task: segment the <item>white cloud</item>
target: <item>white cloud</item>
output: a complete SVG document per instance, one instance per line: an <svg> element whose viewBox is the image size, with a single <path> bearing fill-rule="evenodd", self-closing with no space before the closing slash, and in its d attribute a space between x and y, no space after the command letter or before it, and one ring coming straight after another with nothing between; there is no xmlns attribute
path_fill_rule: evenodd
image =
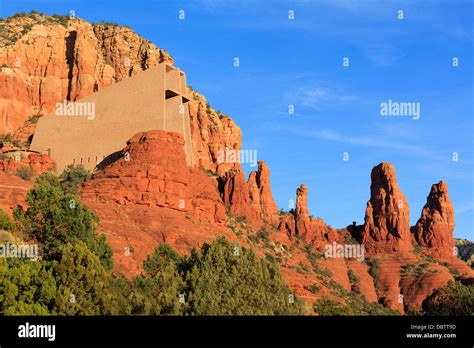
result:
<svg viewBox="0 0 474 348"><path fill-rule="evenodd" d="M303 86L292 89L289 93L286 94L285 98L288 102L288 103L296 106L300 106L311 109L318 109L327 106L350 102L359 98L357 96L344 93L341 89L329 88L330 87Z"/></svg>
<svg viewBox="0 0 474 348"><path fill-rule="evenodd" d="M265 124L265 129L270 129L278 131L282 130L303 137L308 137L316 139L355 145L377 148L384 148L394 150L405 153L409 155L417 156L432 159L439 159L420 144L416 142L416 138L413 142L406 139L395 137L393 133L386 131L386 128L382 127L372 134L360 135L347 135L332 129L327 128L319 130L307 130L286 125Z"/></svg>

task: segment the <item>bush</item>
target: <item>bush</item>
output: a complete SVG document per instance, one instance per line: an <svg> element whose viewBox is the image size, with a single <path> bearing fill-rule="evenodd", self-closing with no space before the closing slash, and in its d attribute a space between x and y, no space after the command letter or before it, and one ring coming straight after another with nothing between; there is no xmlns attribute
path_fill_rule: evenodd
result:
<svg viewBox="0 0 474 348"><path fill-rule="evenodd" d="M435 291L432 295L425 300L422 305L425 314L438 316L447 315L474 315L474 286L466 286L459 282L451 281L444 287Z"/></svg>
<svg viewBox="0 0 474 348"><path fill-rule="evenodd" d="M314 311L320 315L325 316L340 316L353 315L351 308L337 301L327 298L323 298L314 303Z"/></svg>
<svg viewBox="0 0 474 348"><path fill-rule="evenodd" d="M34 174L33 170L28 166L24 166L20 168L19 168L15 174L16 175L23 179L28 181L31 180L31 179Z"/></svg>
<svg viewBox="0 0 474 348"><path fill-rule="evenodd" d="M379 273L379 265L378 260L374 259L367 260L367 262L369 266L369 273L372 277L374 280L374 284L375 288L378 288L379 285L377 277Z"/></svg>
<svg viewBox="0 0 474 348"><path fill-rule="evenodd" d="M305 286L304 285L304 289L305 289L315 294L319 292L321 288L318 286L314 284L311 285Z"/></svg>
<svg viewBox="0 0 474 348"><path fill-rule="evenodd" d="M15 229L15 225L11 220L7 213L0 209L0 230L8 231L12 231Z"/></svg>
<svg viewBox="0 0 474 348"><path fill-rule="evenodd" d="M77 194L79 189L84 182L91 179L92 175L83 165L73 166L75 165L69 165L65 169L60 176L61 185L64 191L68 193Z"/></svg>
<svg viewBox="0 0 474 348"><path fill-rule="evenodd" d="M40 260L33 262L24 259L10 258L0 258L0 315L106 315L129 314L129 307L125 300L126 286L120 278L112 278L104 269L97 256L90 252L84 243L80 242L73 244L69 243L59 246L56 260Z"/></svg>
<svg viewBox="0 0 474 348"><path fill-rule="evenodd" d="M26 199L29 207L25 212L21 207L16 210L14 215L25 235L41 244L47 256L53 257L60 246L69 242L73 244L78 241L83 241L100 259L104 267L109 270L113 267L112 248L107 244L104 236L97 235L96 228L99 218L88 208L81 204L78 196L64 192L58 177L51 173L46 173L37 178L36 185L28 193Z"/></svg>
<svg viewBox="0 0 474 348"><path fill-rule="evenodd" d="M249 238L253 243L257 244L261 241L263 241L265 243L269 243L270 241L268 232L266 229L262 228L254 235L249 237Z"/></svg>
<svg viewBox="0 0 474 348"><path fill-rule="evenodd" d="M294 298L284 281L276 265L264 258L260 260L253 251L232 244L223 238L219 238L210 244L204 244L200 250L193 250L189 257L180 257L168 245L161 245L144 263L145 275L137 277L135 284L135 289L132 295L133 313L156 314L217 315L288 315L303 314L304 305L297 299L290 301Z"/></svg>
<svg viewBox="0 0 474 348"><path fill-rule="evenodd" d="M399 313L395 311L385 307L381 304L368 302L365 297L359 294L351 294L346 297L346 305L343 304L337 301L326 298L321 299L314 304L314 311L320 315L333 315L337 316L354 315L372 316L385 315L399 315Z"/></svg>
<svg viewBox="0 0 474 348"><path fill-rule="evenodd" d="M356 283L360 280L354 272L350 269L349 268L348 275L349 279L351 283Z"/></svg>
<svg viewBox="0 0 474 348"><path fill-rule="evenodd" d="M2 136L0 136L0 142L12 142L13 140L12 136L10 134L6 134ZM4 65L6 65L5 63Z"/></svg>

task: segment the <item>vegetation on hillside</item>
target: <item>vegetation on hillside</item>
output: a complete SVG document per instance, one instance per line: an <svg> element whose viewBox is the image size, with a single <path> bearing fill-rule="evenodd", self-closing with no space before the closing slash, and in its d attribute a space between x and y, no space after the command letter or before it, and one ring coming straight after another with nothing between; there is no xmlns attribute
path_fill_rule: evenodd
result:
<svg viewBox="0 0 474 348"><path fill-rule="evenodd" d="M263 229L247 237L252 247L248 249L220 237L185 256L178 255L168 244L162 244L144 261L142 274L130 281L113 274L112 250L104 236L97 233L98 218L92 211L81 203L77 192L83 182L90 179L90 173L82 167L68 167L60 177L48 172L38 177L35 185L27 194L28 209L17 208L14 214L14 221L0 209L0 241L22 238L29 243L38 243L41 256L35 261L18 258L0 258L0 315L303 315L307 311L303 302L295 296L286 284L279 270L280 259L286 254L273 254L272 250L278 247L269 237L269 232ZM338 299L324 297L315 302L313 310L320 315L394 315L398 313L377 303L370 303L355 289L359 279L353 271L348 272L353 291L346 291L332 279L332 274L322 269L308 246L303 245L308 251L309 265L299 264L303 271L309 272L311 267L321 281ZM423 303L423 313L433 315L472 315L474 306L474 288L453 282L438 290ZM245 233L247 227L243 218L233 216L230 220L236 232ZM376 279L378 275L378 261L368 260L371 275ZM260 258L252 249L257 246L269 252ZM321 286L313 284L306 289L316 294L320 292ZM405 272L418 272L424 267L420 264Z"/></svg>
<svg viewBox="0 0 474 348"><path fill-rule="evenodd" d="M275 263L257 256L253 250L244 248L220 238L195 250L188 256L180 256L166 244L161 245L144 261L144 273L130 282L113 274L112 250L103 236L98 235L96 229L98 219L89 209L80 203L79 198L74 192L87 175L82 168L68 168L60 178L49 172L37 178L35 187L30 190L27 196L28 209L17 208L14 215L20 234L27 240L38 243L41 249L40 258L36 261L13 258L0 258L0 314L7 315L149 315L153 314L186 315L292 315L303 314L305 309L303 303L293 295L285 283ZM4 213L0 215L1 228L8 230L15 229L13 222Z"/></svg>
<svg viewBox="0 0 474 348"><path fill-rule="evenodd" d="M457 281L450 281L445 287L438 289L428 298L423 303L423 309L426 315L432 315L436 316L447 315L474 315L474 286L466 286Z"/></svg>

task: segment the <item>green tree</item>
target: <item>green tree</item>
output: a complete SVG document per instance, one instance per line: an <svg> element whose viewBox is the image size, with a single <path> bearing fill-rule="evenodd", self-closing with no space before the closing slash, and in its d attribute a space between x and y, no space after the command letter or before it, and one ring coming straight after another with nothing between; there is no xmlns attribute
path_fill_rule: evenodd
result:
<svg viewBox="0 0 474 348"><path fill-rule="evenodd" d="M107 315L130 314L130 307L125 296L129 284L121 278L115 278L110 273L106 272L98 257L91 252L83 242L80 241L74 244L68 243L59 246L53 258L49 260L39 260L35 262L23 259L12 259L0 258L0 314L8 315Z"/></svg>
<svg viewBox="0 0 474 348"><path fill-rule="evenodd" d="M51 267L56 283L57 288L52 313L58 315L97 315L120 314L118 303L120 299L115 292L110 291L110 277L102 266L98 257L92 253L81 240L74 245L70 243L60 246L56 255L57 260L51 260Z"/></svg>
<svg viewBox="0 0 474 348"><path fill-rule="evenodd" d="M323 298L317 301L316 301L313 307L315 312L323 316L341 316L354 315L353 311L350 307L339 302L328 298Z"/></svg>
<svg viewBox="0 0 474 348"><path fill-rule="evenodd" d="M254 252L233 244L222 238L218 238L210 244L204 244L200 250L193 250L189 257L180 257L168 245L161 245L144 263L145 275L137 277L135 281L135 288L132 295L133 312L137 314L158 314L217 315L295 315L304 313L304 307L301 301L293 296L290 290L285 284L276 264L263 258L259 259Z"/></svg>
<svg viewBox="0 0 474 348"><path fill-rule="evenodd" d="M7 213L0 209L0 230L9 231L13 231L15 227L15 225L10 218Z"/></svg>
<svg viewBox="0 0 474 348"><path fill-rule="evenodd" d="M189 294L189 304L188 313L198 315L290 315L303 313L303 306L301 302L295 299L290 290L286 285L275 264L265 259L259 259L252 249L248 249L232 244L223 238L218 238L211 245L205 244L199 252L194 251L187 261L189 270L186 276L187 289Z"/></svg>
<svg viewBox="0 0 474 348"><path fill-rule="evenodd" d="M0 258L0 314L5 315L48 315L56 294L56 282L52 274L51 270L47 268L45 263L40 261L36 262L20 259L12 259Z"/></svg>
<svg viewBox="0 0 474 348"><path fill-rule="evenodd" d="M446 286L437 290L423 302L422 306L426 315L433 315L437 316L446 315L474 315L474 286L466 286L459 282L455 281L450 281Z"/></svg>
<svg viewBox="0 0 474 348"><path fill-rule="evenodd" d="M185 303L180 302L180 297L183 293L184 286L184 282L179 272L179 268L183 261L168 245L162 243L147 259L144 263L144 267L145 275L138 276L135 280L135 290L132 295L131 299L133 310L133 314L150 315L178 315L184 312Z"/></svg>
<svg viewBox="0 0 474 348"><path fill-rule="evenodd" d="M57 176L51 173L46 173L37 178L36 185L28 193L26 198L29 208L25 211L19 207L15 212L15 217L27 237L35 240L42 245L45 257L55 253L60 246L70 242L83 241L100 259L106 270L111 270L113 266L112 251L111 247L107 244L104 236L97 236L96 229L98 218L90 209L80 203L79 196L64 192Z"/></svg>
<svg viewBox="0 0 474 348"><path fill-rule="evenodd" d="M69 165L62 173L60 176L61 185L64 191L67 193L77 194L79 189L84 182L91 179L92 175L83 165L73 166L75 165Z"/></svg>

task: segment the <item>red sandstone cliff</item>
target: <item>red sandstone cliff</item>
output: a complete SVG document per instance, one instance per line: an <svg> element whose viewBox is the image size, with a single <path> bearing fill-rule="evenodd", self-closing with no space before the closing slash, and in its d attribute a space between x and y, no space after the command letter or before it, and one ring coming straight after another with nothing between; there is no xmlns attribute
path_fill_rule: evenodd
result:
<svg viewBox="0 0 474 348"><path fill-rule="evenodd" d="M226 218L224 205L220 199L217 180L209 178L203 171L187 166L183 146L185 140L178 134L157 130L138 134L129 140L119 159L94 175L93 179L85 183L81 191L82 201L96 212L100 218L100 228L114 248L114 257L117 264L117 271L130 276L138 273L145 258L161 243L168 243L180 251L188 251L193 247L209 241L219 235L223 235L230 239L235 239L234 235L225 229ZM135 252L129 255L123 251L130 246Z"/></svg>
<svg viewBox="0 0 474 348"><path fill-rule="evenodd" d="M371 175L370 199L367 204L364 227L361 236L361 240L369 252L404 252L412 250L410 228L410 219L408 202L398 186L395 170L392 164L385 162L373 168Z"/></svg>
<svg viewBox="0 0 474 348"><path fill-rule="evenodd" d="M349 291L356 289L371 302L380 302L401 312L420 309L422 301L453 278L472 279L472 272L466 264L452 256L453 210L445 182L434 185L413 234L422 251L413 250L409 222L409 206L397 183L394 167L389 163L382 163L372 169L372 179L364 226L351 230L352 235L364 244L368 257L378 263L378 273L372 278L369 264L352 259L325 258L324 248L331 243L348 244L355 243L347 229L336 230L310 215L307 203L308 189L303 183L296 191L296 208L294 213L279 213L270 188L270 170L263 161L259 162L258 170L251 173L247 181L239 163L219 162L219 151L242 149L242 132L230 117L215 111L201 94L190 89L191 100L189 104L193 150L196 168L187 167L185 160L182 138L177 134L160 131L141 133L130 139L117 161L95 173L93 179L84 185L81 191L82 201L100 216L100 232L106 235L113 248L117 272L130 276L140 273L142 261L161 243L169 243L180 252L186 252L221 235L245 245L253 244L259 256L270 255L278 259L286 280L295 293L310 304L323 296L345 302L340 290ZM105 24L91 24L79 19L71 20L34 14L0 22L4 34L0 39L0 64L6 66L0 74L0 134L15 131L18 138L25 139L34 132L35 118L28 120L30 116L51 111L55 103L67 99L77 99L144 70L162 60L171 60L167 53L136 34L128 28ZM6 172L13 172L25 164L38 172L54 169L48 158L32 156L29 160L17 163L7 159L0 162L0 207L10 212L18 204L24 205L24 196L32 184Z"/></svg>
<svg viewBox="0 0 474 348"><path fill-rule="evenodd" d="M91 24L84 20L36 13L31 13L25 16L17 15L4 20L0 19L0 92L0 135L13 133L16 138L25 142L34 132L38 117L53 111L56 103L66 100L76 100L140 72L164 60L173 63L173 60L166 51L159 48L127 27L106 23ZM190 91L192 99L189 103L193 152L197 165L222 174L232 168L240 169L239 163L217 163L218 151L222 149L240 149L242 141L240 128L228 117L218 114L198 92Z"/></svg>
<svg viewBox="0 0 474 348"><path fill-rule="evenodd" d="M34 115L51 112L57 102L65 100L76 100L143 70L163 59L170 59L167 53L133 32L130 28L106 24L92 24L80 19L58 18L34 13L27 16L19 16L0 21L2 36L0 43L0 64L3 68L0 74L0 134L18 131L28 118Z"/></svg>
<svg viewBox="0 0 474 348"><path fill-rule="evenodd" d="M444 257L449 257L454 255L454 241L453 237L454 227L454 208L452 203L448 194L448 188L446 182L440 180L439 184L433 184L427 200L427 202L423 208L421 216L414 228L414 235L418 244L429 248L433 254Z"/></svg>
<svg viewBox="0 0 474 348"><path fill-rule="evenodd" d="M278 207L274 200L270 184L270 170L264 161L258 161L258 170L251 172L248 179L249 195L253 205L260 214L261 218L269 222L274 224L278 222Z"/></svg>

